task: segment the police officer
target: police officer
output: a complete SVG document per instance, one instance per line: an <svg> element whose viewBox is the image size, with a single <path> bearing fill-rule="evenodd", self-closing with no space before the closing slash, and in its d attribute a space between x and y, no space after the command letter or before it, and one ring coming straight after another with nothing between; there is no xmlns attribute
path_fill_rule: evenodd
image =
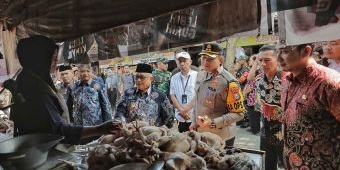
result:
<svg viewBox="0 0 340 170"><path fill-rule="evenodd" d="M244 116L245 109L244 104L244 98L236 78L223 68L222 65L224 58L221 47L215 43L208 43L203 45L203 49L199 55L202 58L203 70L198 76L196 80L196 99L195 112L191 116L192 123L190 126L190 130L197 129L198 132L210 132L219 135L222 139L226 141L226 146L233 146L235 138L235 122L240 121Z"/></svg>

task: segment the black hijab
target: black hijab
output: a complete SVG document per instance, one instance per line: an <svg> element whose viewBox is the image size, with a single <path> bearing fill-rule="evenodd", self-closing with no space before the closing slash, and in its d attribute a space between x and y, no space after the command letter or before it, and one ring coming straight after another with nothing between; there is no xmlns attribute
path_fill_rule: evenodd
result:
<svg viewBox="0 0 340 170"><path fill-rule="evenodd" d="M23 72L29 70L38 75L40 79L44 81L55 90L55 88L51 77L50 74L51 65L54 52L56 51L58 47L53 40L52 40L47 37L40 35L35 35L28 38L26 38L19 40L17 47L17 52L18 58L20 63L23 68Z"/></svg>

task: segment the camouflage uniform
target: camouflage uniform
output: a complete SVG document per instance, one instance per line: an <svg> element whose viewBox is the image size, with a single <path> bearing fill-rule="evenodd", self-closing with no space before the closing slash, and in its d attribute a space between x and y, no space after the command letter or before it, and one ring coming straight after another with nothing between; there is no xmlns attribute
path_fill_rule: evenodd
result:
<svg viewBox="0 0 340 170"><path fill-rule="evenodd" d="M169 95L170 85L171 72L167 71L165 71L155 70L154 72L153 70L154 81L152 87L158 89L163 92L168 96Z"/></svg>

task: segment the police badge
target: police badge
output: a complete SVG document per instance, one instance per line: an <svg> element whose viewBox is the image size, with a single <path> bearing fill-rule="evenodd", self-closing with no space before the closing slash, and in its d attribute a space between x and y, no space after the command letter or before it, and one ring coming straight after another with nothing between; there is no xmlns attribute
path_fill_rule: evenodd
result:
<svg viewBox="0 0 340 170"><path fill-rule="evenodd" d="M240 95L238 93L234 93L233 95L235 100L239 100L240 99Z"/></svg>

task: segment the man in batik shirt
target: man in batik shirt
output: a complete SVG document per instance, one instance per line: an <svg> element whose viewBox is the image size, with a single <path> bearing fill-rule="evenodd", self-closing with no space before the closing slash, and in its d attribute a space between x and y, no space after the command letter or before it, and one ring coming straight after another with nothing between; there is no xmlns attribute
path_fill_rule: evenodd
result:
<svg viewBox="0 0 340 170"><path fill-rule="evenodd" d="M74 121L73 116L71 112L68 112L67 105L66 105L68 97L68 88L74 84L75 82L73 79L74 75L71 66L66 66L62 65L58 67L58 68L62 81L62 82L56 84L55 86L58 92L57 96L60 101L61 99L60 103L64 109L63 108L64 112L62 116L66 122L71 123Z"/></svg>
<svg viewBox="0 0 340 170"><path fill-rule="evenodd" d="M283 70L292 72L288 79L290 83L287 93L283 93L285 115L284 154L286 169L297 169L310 170L314 169L331 170L336 170L340 169L340 107L340 74L333 70L320 65L310 56L313 48L313 44L304 44L302 45L285 47L280 49L278 60Z"/></svg>
<svg viewBox="0 0 340 170"><path fill-rule="evenodd" d="M108 101L107 91L105 85L91 78L91 70L90 66L86 64L79 65L79 71L80 81L71 86L68 91L69 97L67 103L71 114L73 110L74 124L86 126L97 125L109 120L112 120L112 113L109 100Z"/></svg>
<svg viewBox="0 0 340 170"><path fill-rule="evenodd" d="M265 160L265 168L268 170L276 170L278 165L282 166L283 160L283 131L282 133L283 110L281 106L281 98L282 88L286 86L287 82L285 78L286 73L279 70L278 65L277 58L277 54L275 46L271 45L266 45L261 47L259 51L259 62L261 69L263 72L256 77L256 90L259 94L261 107L261 113L260 140L260 149L266 151Z"/></svg>
<svg viewBox="0 0 340 170"><path fill-rule="evenodd" d="M249 69L248 62L249 58L247 55L243 55L236 58L236 64L234 65L239 65L235 67L239 67L236 71L235 76L240 84L242 90L244 90L244 88L247 82L247 77L249 73L250 67ZM240 125L241 128L246 128L250 125L249 124L248 112L246 112L244 117L245 118L238 122L237 121L237 125Z"/></svg>
<svg viewBox="0 0 340 170"><path fill-rule="evenodd" d="M120 100L118 104L116 113L115 118L127 122L138 120L149 122L154 125L157 126L167 125L168 127L172 127L172 120L174 116L173 107L165 94L159 90L151 87L151 83L153 79L152 72L152 67L147 64L138 64L136 69L136 73L135 77L136 87L126 90Z"/></svg>
<svg viewBox="0 0 340 170"><path fill-rule="evenodd" d="M68 87L73 84L74 84L73 75L74 77L73 71L71 66L67 66L61 65L63 66L59 66L58 68L62 82L55 85L57 89L59 94L62 95L63 98L66 103L67 100L67 96L68 98L67 91Z"/></svg>
<svg viewBox="0 0 340 170"><path fill-rule="evenodd" d="M250 69L248 65L248 63L249 57L245 55L238 57L236 61L240 66L241 67L237 70L236 75L235 75L239 82L241 86L242 90L244 89L245 85L247 82L247 77Z"/></svg>
<svg viewBox="0 0 340 170"><path fill-rule="evenodd" d="M171 72L167 71L168 67L168 61L167 59L163 57L164 58L160 58L157 63L157 69L152 72L154 78L153 87L161 91L167 95L169 97L170 85Z"/></svg>
<svg viewBox="0 0 340 170"><path fill-rule="evenodd" d="M249 131L256 135L257 134L259 133L260 129L260 120L261 114L259 111L255 110L256 101L256 97L255 84L256 84L255 77L251 77L254 76L255 76L259 74L258 67L258 63L257 54L255 54L250 57L249 64L248 64L251 68L248 75L247 76L247 82L243 91L244 94L246 98L247 112L247 113L249 120L249 125L250 129L246 131ZM249 81L248 79L249 77Z"/></svg>

